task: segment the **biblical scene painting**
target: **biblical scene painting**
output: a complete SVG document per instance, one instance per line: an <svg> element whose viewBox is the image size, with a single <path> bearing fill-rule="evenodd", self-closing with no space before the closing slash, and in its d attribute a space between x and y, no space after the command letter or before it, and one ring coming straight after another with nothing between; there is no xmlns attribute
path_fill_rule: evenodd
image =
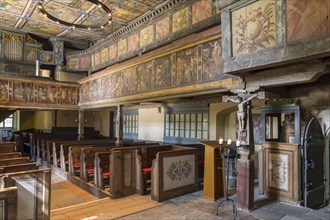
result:
<svg viewBox="0 0 330 220"><path fill-rule="evenodd" d="M205 42L202 46L202 79L206 81L207 80L211 80L219 78L223 75L222 72L223 63L222 58L222 53L221 42L220 40L216 40L206 43Z"/></svg>
<svg viewBox="0 0 330 220"><path fill-rule="evenodd" d="M153 77L153 89L156 89L167 88L171 86L171 77L172 64L171 57L172 56L168 55L155 60L155 69Z"/></svg>
<svg viewBox="0 0 330 220"><path fill-rule="evenodd" d="M180 85L193 83L197 81L197 49L198 48L194 47L176 53L176 66L175 77L173 77L173 85Z"/></svg>
<svg viewBox="0 0 330 220"><path fill-rule="evenodd" d="M14 82L13 85L13 101L16 102L34 102L34 100L35 92L33 83L18 82Z"/></svg>
<svg viewBox="0 0 330 220"><path fill-rule="evenodd" d="M82 102L94 101L116 97L132 95L151 91L164 89L181 86L190 85L198 83L221 79L230 76L223 74L222 70L223 66L221 52L221 40L215 40L178 51L174 53L165 55L161 57L118 71L88 82L82 85Z"/></svg>
<svg viewBox="0 0 330 220"><path fill-rule="evenodd" d="M38 87L37 98L38 96L38 103L53 104L57 104L57 94L56 87L54 86L49 85L45 85L39 84Z"/></svg>
<svg viewBox="0 0 330 220"><path fill-rule="evenodd" d="M122 94L125 95L129 95L137 93L138 81L137 83L138 78L137 75L136 66L129 68L122 71L123 85L123 89Z"/></svg>
<svg viewBox="0 0 330 220"><path fill-rule="evenodd" d="M138 90L138 92L143 92L150 91L151 89L151 81L154 70L154 61L151 61L137 65L137 73L138 81L137 79L138 86L137 84Z"/></svg>
<svg viewBox="0 0 330 220"><path fill-rule="evenodd" d="M79 96L79 88L75 87L63 87L63 86L59 88L59 90L60 98L59 96L60 102L61 104L72 105L76 105L78 104Z"/></svg>
<svg viewBox="0 0 330 220"><path fill-rule="evenodd" d="M120 71L110 74L109 81L109 89L110 97L114 97L123 95L122 94L122 90L123 84L122 76Z"/></svg>
<svg viewBox="0 0 330 220"><path fill-rule="evenodd" d="M260 50L266 48L272 47L276 45L276 21L275 0L264 0L262 1L258 1L242 8L232 12L232 33L233 55L235 56L255 52Z"/></svg>
<svg viewBox="0 0 330 220"><path fill-rule="evenodd" d="M5 101L5 102L9 101L9 82L6 80L0 80L0 101Z"/></svg>

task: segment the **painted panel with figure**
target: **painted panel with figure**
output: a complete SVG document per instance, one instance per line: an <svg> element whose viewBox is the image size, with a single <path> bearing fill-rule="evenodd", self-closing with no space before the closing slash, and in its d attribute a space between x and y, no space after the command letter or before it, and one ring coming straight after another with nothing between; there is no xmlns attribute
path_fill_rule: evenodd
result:
<svg viewBox="0 0 330 220"><path fill-rule="evenodd" d="M211 42L205 43L202 46L202 79L206 81L207 80L212 80L216 79L221 78L224 76L222 68L222 53L221 42L220 40L216 40Z"/></svg>
<svg viewBox="0 0 330 220"><path fill-rule="evenodd" d="M155 60L155 69L153 77L153 89L160 89L170 87L172 83L171 82L171 76L172 62L171 57L172 56L168 55L163 57Z"/></svg>
<svg viewBox="0 0 330 220"><path fill-rule="evenodd" d="M173 14L172 19L172 32L176 32L188 27L189 25L189 8L187 7Z"/></svg>
<svg viewBox="0 0 330 220"><path fill-rule="evenodd" d="M0 80L0 101L3 101L8 102L9 100L9 81L5 80Z"/></svg>
<svg viewBox="0 0 330 220"><path fill-rule="evenodd" d="M137 49L139 46L139 35L136 33L132 34L132 35L128 37L128 44L127 51L131 51Z"/></svg>
<svg viewBox="0 0 330 220"><path fill-rule="evenodd" d="M138 76L137 74L138 80L137 79L138 84L138 92L144 92L149 91L151 90L152 76L154 72L154 61L150 61L145 63L137 65L137 70Z"/></svg>
<svg viewBox="0 0 330 220"><path fill-rule="evenodd" d="M175 77L173 77L173 84L174 86L186 84L195 83L197 80L197 49L198 48L194 47L176 53L176 66Z"/></svg>
<svg viewBox="0 0 330 220"><path fill-rule="evenodd" d="M38 85L38 94L37 92L38 103L45 104L56 104L57 102L57 90L55 86L48 85L44 85L40 84L42 85Z"/></svg>
<svg viewBox="0 0 330 220"><path fill-rule="evenodd" d="M122 75L120 71L119 71L112 74L111 73L109 79L110 97L122 96L122 90L123 84Z"/></svg>
<svg viewBox="0 0 330 220"><path fill-rule="evenodd" d="M265 0L263 1L258 1L239 9L232 12L232 35L233 55L236 56L259 51L259 50L275 46L276 44L276 27L275 25L276 21L275 0Z"/></svg>
<svg viewBox="0 0 330 220"><path fill-rule="evenodd" d="M137 93L138 82L136 81L138 80L137 75L136 66L129 68L122 71L123 85L122 95L128 95Z"/></svg>
<svg viewBox="0 0 330 220"><path fill-rule="evenodd" d="M86 69L89 68L90 64L90 57L88 56L84 56L86 57L82 57L80 60L80 66L82 69Z"/></svg>
<svg viewBox="0 0 330 220"><path fill-rule="evenodd" d="M166 18L165 18L156 23L156 38L157 40L168 36L170 33L170 18L168 17Z"/></svg>

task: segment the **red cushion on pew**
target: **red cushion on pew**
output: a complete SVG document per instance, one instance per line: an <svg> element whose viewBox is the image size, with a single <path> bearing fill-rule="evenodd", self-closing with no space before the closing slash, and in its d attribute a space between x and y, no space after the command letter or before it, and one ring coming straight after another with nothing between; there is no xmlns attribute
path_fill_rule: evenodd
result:
<svg viewBox="0 0 330 220"><path fill-rule="evenodd" d="M204 164L204 160L198 160L198 164Z"/></svg>
<svg viewBox="0 0 330 220"><path fill-rule="evenodd" d="M152 170L152 168L143 168L143 172L151 172Z"/></svg>
<svg viewBox="0 0 330 220"><path fill-rule="evenodd" d="M109 177L110 175L110 173L108 172L104 172L102 175L105 177Z"/></svg>
<svg viewBox="0 0 330 220"><path fill-rule="evenodd" d="M94 169L87 169L87 173L92 174L90 173L94 173Z"/></svg>
<svg viewBox="0 0 330 220"><path fill-rule="evenodd" d="M79 168L81 164L79 162L75 162L77 163L74 163L74 167L77 168Z"/></svg>

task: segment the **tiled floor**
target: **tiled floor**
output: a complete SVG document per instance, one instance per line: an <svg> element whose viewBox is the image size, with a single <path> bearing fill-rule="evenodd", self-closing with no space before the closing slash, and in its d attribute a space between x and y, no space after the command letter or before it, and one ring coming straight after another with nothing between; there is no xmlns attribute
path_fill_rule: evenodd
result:
<svg viewBox="0 0 330 220"><path fill-rule="evenodd" d="M52 178L52 211L52 219L90 219L85 216L93 216L93 219L108 219L112 218L126 220L133 220L137 219L150 220L202 220L225 219L233 219L232 206L230 202L224 202L218 211L218 215L215 215L217 207L221 200L214 202L204 198L201 191L172 199L159 204L151 201L149 196L144 196L134 195L126 201L118 199L113 200L103 199L98 200L97 198L91 195L57 175L53 173ZM256 219L273 220L295 220L299 219L318 220L330 220L330 205L318 210L314 210L307 208L287 204L268 199L263 196L259 196L256 192L255 199L255 209L251 212L246 212L238 211L236 219L252 220ZM103 207L103 213L100 212L100 207ZM122 203L124 206L118 205ZM127 204L132 202L132 205ZM72 206L69 208L62 208ZM255 191L258 191L256 187Z"/></svg>
<svg viewBox="0 0 330 220"><path fill-rule="evenodd" d="M127 216L119 219L125 220L142 219L147 220L151 220L155 219L160 220L182 220L195 219L193 220L206 219L210 220L217 219L233 219L232 206L230 202L224 202L222 206L219 209L218 217L215 215L217 206L221 200L214 202L202 197L202 191L183 196L163 202L162 206L157 207L138 213ZM330 220L330 205L327 206L319 210L314 210L298 206L295 206L284 203L277 202L266 198L262 196L258 196L255 200L255 209L251 212L246 212L238 211L236 219L252 220L256 219L273 220L294 220L298 219L323 220Z"/></svg>

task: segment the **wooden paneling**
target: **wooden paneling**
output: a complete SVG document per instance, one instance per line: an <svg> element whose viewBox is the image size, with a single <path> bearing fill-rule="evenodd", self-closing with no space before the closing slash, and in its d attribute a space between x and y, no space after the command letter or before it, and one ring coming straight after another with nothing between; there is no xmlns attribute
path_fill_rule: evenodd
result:
<svg viewBox="0 0 330 220"><path fill-rule="evenodd" d="M299 145L295 144L277 143L266 142L262 144L262 160L261 164L263 168L262 181L263 185L262 187L265 195L276 200L296 204L300 201L301 176L300 171L301 164L300 163L300 152Z"/></svg>

